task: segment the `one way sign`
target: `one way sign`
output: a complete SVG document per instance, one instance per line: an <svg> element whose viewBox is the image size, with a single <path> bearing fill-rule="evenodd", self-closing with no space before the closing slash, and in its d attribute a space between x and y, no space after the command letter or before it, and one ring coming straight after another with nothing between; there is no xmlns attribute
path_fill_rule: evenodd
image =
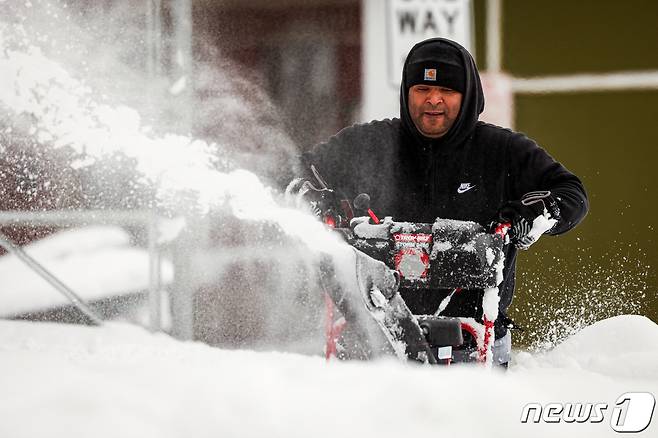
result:
<svg viewBox="0 0 658 438"><path fill-rule="evenodd" d="M388 57L389 79L392 85L398 87L400 83L404 61L408 52L417 42L430 37L445 37L457 41L473 54L472 39L472 6L470 0L388 0L387 8L388 20Z"/></svg>

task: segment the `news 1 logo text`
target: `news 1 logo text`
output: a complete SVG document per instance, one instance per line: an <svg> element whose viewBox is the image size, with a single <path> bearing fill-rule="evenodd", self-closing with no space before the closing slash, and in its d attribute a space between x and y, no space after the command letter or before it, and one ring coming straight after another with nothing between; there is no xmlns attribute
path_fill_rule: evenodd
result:
<svg viewBox="0 0 658 438"><path fill-rule="evenodd" d="M548 403L544 405L537 403L529 403L522 408L521 423L561 423L601 423L608 417L610 426L615 432L632 433L641 432L647 428L651 422L656 402L653 394L646 392L628 392L619 396L611 408L608 403Z"/></svg>

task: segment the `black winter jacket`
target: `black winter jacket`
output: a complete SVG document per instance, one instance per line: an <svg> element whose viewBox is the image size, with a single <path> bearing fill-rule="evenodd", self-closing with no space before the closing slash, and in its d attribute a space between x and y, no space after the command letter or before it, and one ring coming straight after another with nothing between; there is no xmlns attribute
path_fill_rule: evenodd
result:
<svg viewBox="0 0 658 438"><path fill-rule="evenodd" d="M438 218L476 221L486 227L496 220L498 211L507 201L520 199L523 194L536 190L550 190L557 200L561 213L561 221L551 230L551 234L562 234L581 222L588 209L588 201L582 182L525 135L476 120L485 106L478 73L470 54L460 46L448 40L434 39L459 48L463 55L466 68L466 87L459 116L448 133L438 140L428 139L419 133L410 118L406 100L408 90L403 76L401 95L401 118L357 125L344 129L324 143L318 145L303 157L306 164L315 166L331 187L337 189L350 201L361 192L371 196L371 207L380 217L392 216L394 220L431 223ZM403 291L402 295L414 314L432 314L448 291ZM507 309L511 303L514 289L516 249L510 244L507 251L501 294L499 321L505 321ZM443 314L481 317L480 299L482 291L465 291L454 297ZM498 336L504 335L505 330L499 326L496 331Z"/></svg>

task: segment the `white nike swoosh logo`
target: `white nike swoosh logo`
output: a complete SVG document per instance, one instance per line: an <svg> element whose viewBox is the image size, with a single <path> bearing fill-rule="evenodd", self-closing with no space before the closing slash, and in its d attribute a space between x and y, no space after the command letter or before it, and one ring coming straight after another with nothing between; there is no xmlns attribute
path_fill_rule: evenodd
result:
<svg viewBox="0 0 658 438"><path fill-rule="evenodd" d="M466 184L461 184L457 190L457 193L462 194L470 190L476 186L469 183Z"/></svg>

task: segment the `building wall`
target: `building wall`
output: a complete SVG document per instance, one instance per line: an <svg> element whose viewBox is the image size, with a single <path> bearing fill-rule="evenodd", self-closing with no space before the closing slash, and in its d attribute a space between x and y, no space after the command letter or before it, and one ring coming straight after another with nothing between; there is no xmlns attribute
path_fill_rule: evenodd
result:
<svg viewBox="0 0 658 438"><path fill-rule="evenodd" d="M575 316L583 314L590 319L622 313L641 313L658 322L658 281L655 273L658 262L658 249L655 219L658 209L653 201L658 195L658 174L654 169L658 156L658 136L653 128L658 111L658 90L579 92L578 93L522 94L516 96L516 128L535 138L570 169L581 176L590 196L591 210L584 223L568 236L544 241L520 260L520 279L514 313L521 323L531 327L550 324L550 318L567 321L558 311L561 306ZM658 29L654 22L658 12L658 3L646 0L623 3L608 1L580 1L526 2L518 0L504 0L503 68L515 76L534 76L650 70L658 71Z"/></svg>

